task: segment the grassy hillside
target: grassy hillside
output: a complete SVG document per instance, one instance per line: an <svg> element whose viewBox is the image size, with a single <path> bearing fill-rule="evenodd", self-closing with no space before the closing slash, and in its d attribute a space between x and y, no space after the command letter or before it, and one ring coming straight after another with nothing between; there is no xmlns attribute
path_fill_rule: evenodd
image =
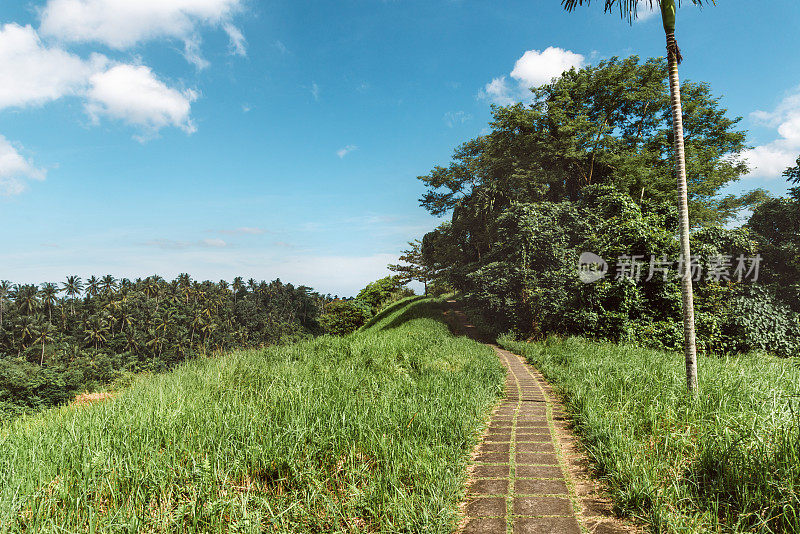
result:
<svg viewBox="0 0 800 534"><path fill-rule="evenodd" d="M565 393L575 412L577 426L600 469L610 485L619 511L647 520L658 532L800 532L800 367L796 361L758 355L699 359L700 393L694 401L686 397L683 355L571 338L566 340L553 339L540 343L523 343L502 339L503 346L525 356Z"/></svg>
<svg viewBox="0 0 800 534"><path fill-rule="evenodd" d="M492 350L463 338L453 338L441 321L437 303L414 298L398 304L364 330L346 338L323 337L312 341L258 351L235 352L223 357L193 361L166 375L142 377L113 400L87 407L64 407L14 421L0 429L0 530L33 532L150 531L310 532L331 531L448 532L455 519L455 505L462 494L465 459L487 411L502 391L503 374Z"/></svg>

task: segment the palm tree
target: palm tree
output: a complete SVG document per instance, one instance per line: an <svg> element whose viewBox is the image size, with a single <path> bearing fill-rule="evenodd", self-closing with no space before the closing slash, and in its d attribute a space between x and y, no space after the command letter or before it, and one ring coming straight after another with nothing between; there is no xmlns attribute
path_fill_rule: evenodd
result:
<svg viewBox="0 0 800 534"><path fill-rule="evenodd" d="M85 339L86 342L93 343L96 351L98 349L100 344L106 342L106 335L108 331L108 325L106 320L100 315L92 315L86 325L84 332L86 334Z"/></svg>
<svg viewBox="0 0 800 534"><path fill-rule="evenodd" d="M41 343L41 352L40 365L42 367L45 353L45 347L48 342L52 342L53 340L52 334L54 330L51 323L45 323L38 329L37 336L37 342Z"/></svg>
<svg viewBox="0 0 800 534"><path fill-rule="evenodd" d="M681 249L684 267L681 276L684 332L684 350L687 388L691 392L695 392L697 387L697 367L694 316L693 291L690 264L690 226L688 212L688 200L681 101L678 66L682 62L682 57L675 36L676 8L675 0L646 0L652 9L656 4L660 7L667 46L673 127L675 167L677 186ZM640 0L605 0L605 12L612 11L615 7L619 7L620 15L631 22L637 18L637 5ZM591 0L562 0L562 4L567 11L572 11L577 5L590 4ZM695 5L702 6L709 3L715 4L715 0L691 0Z"/></svg>
<svg viewBox="0 0 800 534"><path fill-rule="evenodd" d="M58 295L58 289L56 285L57 284L49 283L42 284L40 293L42 302L45 306L48 312L48 321L52 326L52 309L58 300L57 293Z"/></svg>
<svg viewBox="0 0 800 534"><path fill-rule="evenodd" d="M13 285L10 281L6 280L2 280L0 283L0 329L2 329L3 323L3 313L5 308L5 304L12 291Z"/></svg>
<svg viewBox="0 0 800 534"><path fill-rule="evenodd" d="M21 315L32 315L39 310L41 303L38 297L39 292L37 286L29 284L17 285L14 290L14 300L20 314Z"/></svg>
<svg viewBox="0 0 800 534"><path fill-rule="evenodd" d="M103 292L106 296L110 295L113 291L117 289L117 280L111 275L106 275L102 277L100 284Z"/></svg>
<svg viewBox="0 0 800 534"><path fill-rule="evenodd" d="M86 292L89 297L93 297L98 295L100 290L100 281L97 277L93 275L87 281Z"/></svg>
<svg viewBox="0 0 800 534"><path fill-rule="evenodd" d="M70 299L71 301L71 312L74 316L74 300L81 292L83 288L83 285L80 277L72 275L67 277L66 281L63 285L63 290Z"/></svg>

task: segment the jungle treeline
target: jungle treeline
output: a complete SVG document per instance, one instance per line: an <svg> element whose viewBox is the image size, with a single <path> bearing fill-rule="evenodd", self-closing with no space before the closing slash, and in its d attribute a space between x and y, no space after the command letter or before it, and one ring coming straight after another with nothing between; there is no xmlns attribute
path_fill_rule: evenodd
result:
<svg viewBox="0 0 800 534"><path fill-rule="evenodd" d="M182 274L170 282L156 275L141 279L116 279L110 275L85 279L70 275L62 283L22 284L0 281L0 418L64 403L80 392L118 383L122 386L134 373L163 371L194 356L240 347L258 347L307 338L320 333L319 320L326 302L333 300L305 286L236 278L231 282L194 281L188 274Z"/></svg>

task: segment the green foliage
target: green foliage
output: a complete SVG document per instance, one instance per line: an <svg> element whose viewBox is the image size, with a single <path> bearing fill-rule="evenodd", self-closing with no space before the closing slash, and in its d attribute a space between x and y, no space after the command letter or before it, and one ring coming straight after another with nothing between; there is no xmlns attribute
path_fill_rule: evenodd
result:
<svg viewBox="0 0 800 534"><path fill-rule="evenodd" d="M639 201L663 205L674 205L671 115L666 63L664 59L651 59L642 64L636 56L625 59L613 58L598 65L566 72L552 83L533 89L534 102L529 106L494 107L490 133L466 143L457 149L448 168L437 166L427 175L419 177L429 189L420 200L422 205L437 216L454 210L453 218L469 221L471 241L476 255L487 252L491 242L491 236L480 230L513 202L578 200L581 189L592 184L607 184ZM732 217L748 201L719 194L722 188L740 177L747 170L740 153L745 149L745 133L736 129L739 119L730 119L707 84L685 81L681 88L684 112L684 125L691 215L696 224L720 223Z"/></svg>
<svg viewBox="0 0 800 534"><path fill-rule="evenodd" d="M410 249L404 250L399 260L404 263L398 264L389 264L388 269L399 274L394 276L399 285L404 285L412 281L418 281L424 284L426 296L428 293L428 285L437 275L436 269L426 263L425 258L422 252L422 242L418 239L409 243Z"/></svg>
<svg viewBox="0 0 800 534"><path fill-rule="evenodd" d="M343 336L352 333L365 324L370 318L372 314L371 309L369 305L357 299L349 300L335 300L327 305L324 313L320 318L320 324L326 333L338 336Z"/></svg>
<svg viewBox="0 0 800 534"><path fill-rule="evenodd" d="M800 313L800 187L791 188L789 197L769 199L759 204L755 209L747 225L752 231L759 243L759 249L764 258L764 264L768 267L765 271L764 281L775 286L778 296L796 311ZM784 174L791 183L800 183L800 157L797 166L787 170Z"/></svg>
<svg viewBox="0 0 800 534"><path fill-rule="evenodd" d="M774 297L765 287L755 287L733 298L726 308L726 317L721 329L722 342L728 352L746 352L758 350L785 356L800 356L800 315L778 301Z"/></svg>
<svg viewBox="0 0 800 534"><path fill-rule="evenodd" d="M553 338L537 343L521 343L504 336L502 346L525 356L563 393L574 416L574 423L604 481L608 482L617 512L644 519L654 532L800 532L800 421L797 416L800 393L800 368L793 362L759 354L725 358L699 358L700 391L696 397L686 397L683 355L643 349L635 346L592 342L578 338L562 340Z"/></svg>
<svg viewBox="0 0 800 534"><path fill-rule="evenodd" d="M453 211L451 220L422 238L422 259L447 283L462 294L473 315L497 333L510 331L536 338L550 334L577 335L614 341L631 341L673 351L681 348L681 292L675 264L666 279L657 269L650 273L650 260L679 261L669 99L664 61L656 58L642 64L634 57L567 72L552 83L534 89L533 104L494 108L490 133L461 145L448 167L437 167L421 179L429 188L420 203L437 216ZM757 295L737 279L703 277L694 281L698 350L707 353L740 352L762 347L782 356L795 355L800 333L792 329L800 309L800 213L796 199L767 200L760 189L738 197L720 194L747 169L741 159L745 136L735 129L739 119L729 119L706 84L686 82L682 86L691 215L695 225L691 238L692 255L699 258L702 272L708 274L712 258L729 258L735 268L740 257L765 256L760 281L766 288ZM609 262L608 276L590 285L580 281L577 261L583 252L595 253ZM745 206L757 206L747 229L728 229L721 225ZM618 275L625 257L641 262L636 282ZM740 317L761 310L766 317Z"/></svg>
<svg viewBox="0 0 800 534"><path fill-rule="evenodd" d="M389 276L370 283L363 289L359 292L356 299L366 304L372 308L373 312L377 312L381 306L390 301L395 293L401 289L402 285L401 281L396 277Z"/></svg>
<svg viewBox="0 0 800 534"><path fill-rule="evenodd" d="M319 333L318 318L324 303L331 299L303 286L296 287L277 280L270 283L236 278L232 284L194 281L184 273L170 283L158 276L134 280L115 280L112 276L90 277L85 286L78 276L69 276L61 289L55 283L14 285L0 280L0 416L61 404L77 392L99 388L118 378L121 373L165 370L195 355L238 347L255 347L300 339Z"/></svg>
<svg viewBox="0 0 800 534"><path fill-rule="evenodd" d="M505 374L491 348L451 335L435 302L418 299L398 306L373 327L346 338L323 336L309 341L192 360L170 373L139 378L115 399L87 407L65 407L18 419L0 428L0 526L8 532L416 532L449 533L456 527L457 504L464 496L464 474L470 451L477 440L486 415L502 393Z"/></svg>

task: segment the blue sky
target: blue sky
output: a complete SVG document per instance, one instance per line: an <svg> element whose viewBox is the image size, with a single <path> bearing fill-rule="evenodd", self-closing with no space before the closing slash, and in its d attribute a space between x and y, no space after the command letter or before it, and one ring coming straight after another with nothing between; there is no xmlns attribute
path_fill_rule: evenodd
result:
<svg viewBox="0 0 800 534"><path fill-rule="evenodd" d="M420 237L439 223L417 205L422 189L415 178L437 164L446 164L456 145L481 133L487 125L490 104L524 98L523 86L556 75L563 66L594 63L614 55L663 56L663 33L657 16L630 25L602 12L601 2L566 15L557 1L385 0L336 1L172 0L42 0L0 3L0 228L0 278L20 282L62 281L67 274L139 277L155 273L170 278L184 271L199 279L276 278L346 296L381 275L409 239ZM779 174L800 152L800 59L797 53L800 5L796 0L772 1L767 11L750 0L724 0L702 11L688 4L679 11L678 39L685 57L681 77L708 82L749 134L754 172L735 188L765 187L778 195L787 189Z"/></svg>

